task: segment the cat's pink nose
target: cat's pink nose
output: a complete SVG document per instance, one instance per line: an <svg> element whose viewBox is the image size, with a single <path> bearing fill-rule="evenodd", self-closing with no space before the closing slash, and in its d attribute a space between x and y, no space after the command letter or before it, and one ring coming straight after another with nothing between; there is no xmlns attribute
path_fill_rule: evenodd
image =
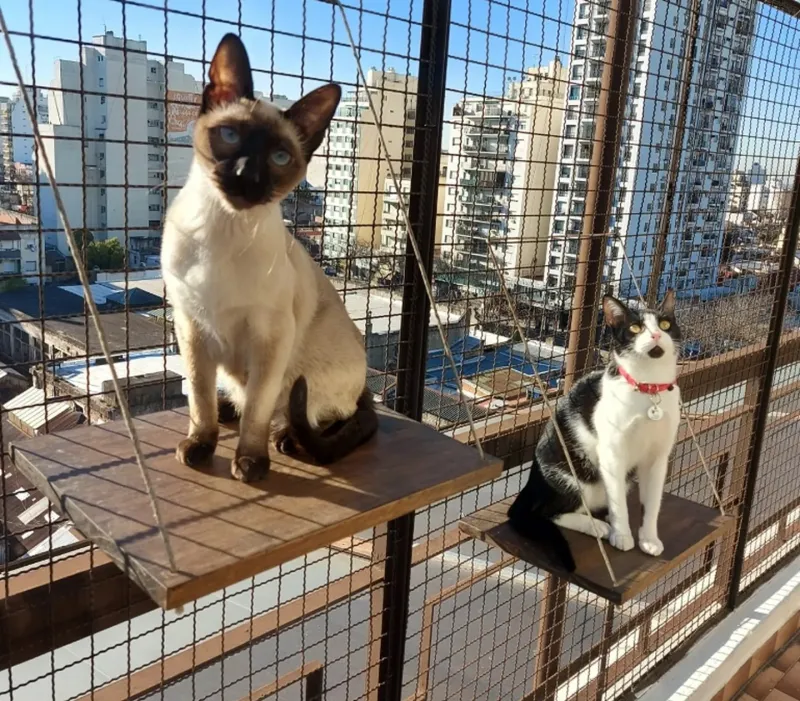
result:
<svg viewBox="0 0 800 701"><path fill-rule="evenodd" d="M660 332L652 332L651 335L652 339L656 342L658 342L663 334Z"/></svg>

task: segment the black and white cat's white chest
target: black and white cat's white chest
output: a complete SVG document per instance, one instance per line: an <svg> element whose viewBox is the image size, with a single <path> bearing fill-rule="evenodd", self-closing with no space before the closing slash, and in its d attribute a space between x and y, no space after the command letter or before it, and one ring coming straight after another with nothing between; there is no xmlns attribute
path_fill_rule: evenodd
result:
<svg viewBox="0 0 800 701"><path fill-rule="evenodd" d="M603 435L603 441L607 448L618 452L617 457L630 471L640 465L647 465L658 455L671 449L680 419L680 390L674 382L674 369L668 374L651 373L638 375L646 378L639 382L665 385L669 384L670 388L659 392L649 393L639 390L623 377L613 363L604 373L600 381L600 398L594 408L592 419L595 448L599 436ZM663 381L671 373L672 381ZM596 457L594 463L599 464Z"/></svg>
<svg viewBox="0 0 800 701"><path fill-rule="evenodd" d="M627 382L619 371L617 364L613 362L604 370L594 372L582 379L570 392L566 405L562 405L559 412L563 421L568 424L575 448L594 465L598 465L597 448L601 436L606 444L610 443L630 454L647 453L650 447L656 448L668 445L672 439L680 418L680 390L674 382L674 365L671 374L673 381L669 384L671 388L655 394L649 394L641 391ZM671 373L651 373L639 375L646 377L646 382L656 383ZM659 408L655 415L651 410L655 405Z"/></svg>

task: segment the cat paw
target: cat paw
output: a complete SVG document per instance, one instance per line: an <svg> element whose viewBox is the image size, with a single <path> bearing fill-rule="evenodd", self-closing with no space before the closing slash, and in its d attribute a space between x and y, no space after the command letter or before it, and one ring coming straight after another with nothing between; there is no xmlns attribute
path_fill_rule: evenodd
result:
<svg viewBox="0 0 800 701"><path fill-rule="evenodd" d="M627 551L632 550L635 544L631 532L623 532L612 529L609 535L608 540L613 547L622 551Z"/></svg>
<svg viewBox="0 0 800 701"><path fill-rule="evenodd" d="M270 469L270 459L268 455L256 457L237 455L231 463L231 473L233 478L243 482L254 482L262 480L266 478Z"/></svg>
<svg viewBox="0 0 800 701"><path fill-rule="evenodd" d="M602 539L608 540L612 532L611 526L606 522L596 518L595 522L595 526L598 536ZM594 531L591 532L590 535L594 535Z"/></svg>
<svg viewBox="0 0 800 701"><path fill-rule="evenodd" d="M664 548L663 544L658 537L651 534L644 534L640 528L639 535L639 548L646 554L656 557L662 554Z"/></svg>
<svg viewBox="0 0 800 701"><path fill-rule="evenodd" d="M189 467L198 467L208 463L212 458L216 448L217 440L216 435L212 438L206 438L190 437L183 440L178 444L176 451L176 457L179 462Z"/></svg>

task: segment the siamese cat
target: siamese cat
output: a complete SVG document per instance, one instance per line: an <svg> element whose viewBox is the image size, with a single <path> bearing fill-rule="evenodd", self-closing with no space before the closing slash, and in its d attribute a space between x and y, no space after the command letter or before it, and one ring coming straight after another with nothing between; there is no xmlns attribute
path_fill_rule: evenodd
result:
<svg viewBox="0 0 800 701"><path fill-rule="evenodd" d="M227 396L241 418L239 443L230 469L234 478L244 481L263 480L270 468L269 441L283 452L304 452L321 464L338 460L369 439L377 431L377 418L366 383L367 362L362 337L329 279L285 227L279 202L303 179L310 158L321 143L341 97L341 88L334 83L316 89L284 111L255 98L249 58L240 38L230 33L221 40L212 61L193 137L194 156L187 181L167 211L162 248L162 270L189 385L190 429L177 448L177 459L189 466L198 466L212 458L218 439L217 375Z"/></svg>
<svg viewBox="0 0 800 701"><path fill-rule="evenodd" d="M638 533L638 547L648 555L659 556L664 548L658 536L658 519L670 455L674 447L680 419L680 392L676 382L678 354L682 337L675 315L675 292L669 291L658 310L637 310L608 295L603 300L604 319L613 336L614 348L608 367L583 376L560 401L537 446L528 481L508 511L510 523L520 534L543 545L567 572L576 568L567 540L555 525L608 539L615 548L626 551L634 547L626 496L635 476L638 480L640 501L644 510L642 525ZM573 477L554 426L557 421L578 478ZM584 500L591 513L583 511Z"/></svg>

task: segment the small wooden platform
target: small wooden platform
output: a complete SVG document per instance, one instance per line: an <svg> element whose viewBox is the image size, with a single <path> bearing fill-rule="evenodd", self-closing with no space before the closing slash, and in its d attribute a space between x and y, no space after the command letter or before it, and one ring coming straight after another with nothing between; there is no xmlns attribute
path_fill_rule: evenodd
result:
<svg viewBox="0 0 800 701"><path fill-rule="evenodd" d="M664 551L660 557L649 556L637 548L623 553L605 542L606 550L618 581L616 585L612 583L595 538L567 529L560 529L569 543L577 568L575 573L568 573L551 561L546 553L514 531L507 520L507 511L514 498L508 498L460 520L460 529L471 537L487 542L516 557L567 580L616 604L621 604L643 591L682 562L734 527L735 519L731 516L721 516L719 511L667 493L664 497L659 520L659 536L664 544ZM641 509L636 498L632 496L629 506L632 531L635 537L641 521Z"/></svg>
<svg viewBox="0 0 800 701"><path fill-rule="evenodd" d="M212 467L195 471L176 462L175 449L189 424L186 409L157 413L136 419L139 435L176 559L177 571L171 571L128 435L120 421L31 439L12 446L12 457L17 467L82 533L101 548L165 609L179 606L309 552L499 476L502 465L499 459L481 460L475 450L418 423L389 412L381 414L378 436L342 461L326 468L309 465L273 452L271 474L262 483L244 484L229 477L237 437L234 427L221 427L220 442Z"/></svg>

